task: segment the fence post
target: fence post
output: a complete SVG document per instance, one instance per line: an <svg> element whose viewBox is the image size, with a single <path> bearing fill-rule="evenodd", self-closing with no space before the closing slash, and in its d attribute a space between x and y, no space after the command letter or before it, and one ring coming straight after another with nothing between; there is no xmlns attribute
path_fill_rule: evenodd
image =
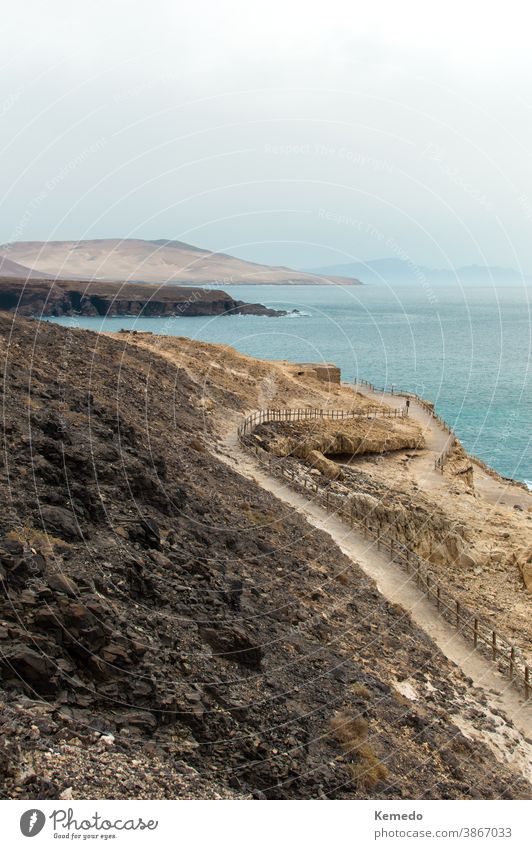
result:
<svg viewBox="0 0 532 849"><path fill-rule="evenodd" d="M478 618L474 617L473 635L474 647L476 648L477 647L478 639Z"/></svg>
<svg viewBox="0 0 532 849"><path fill-rule="evenodd" d="M528 700L529 696L530 686L530 669L527 665L525 668L524 676L525 694L525 700Z"/></svg>
<svg viewBox="0 0 532 849"><path fill-rule="evenodd" d="M459 602L460 601L456 600L456 627L459 628L460 620L460 607Z"/></svg>
<svg viewBox="0 0 532 849"><path fill-rule="evenodd" d="M441 589L439 584L437 587L437 607L438 611L440 610L441 594Z"/></svg>
<svg viewBox="0 0 532 849"><path fill-rule="evenodd" d="M495 662L497 655L497 647L496 640L497 636L495 631L493 629L492 634L492 658Z"/></svg>
<svg viewBox="0 0 532 849"><path fill-rule="evenodd" d="M510 677L513 677L514 670L515 654L515 650L514 646L512 646L510 652L509 671Z"/></svg>

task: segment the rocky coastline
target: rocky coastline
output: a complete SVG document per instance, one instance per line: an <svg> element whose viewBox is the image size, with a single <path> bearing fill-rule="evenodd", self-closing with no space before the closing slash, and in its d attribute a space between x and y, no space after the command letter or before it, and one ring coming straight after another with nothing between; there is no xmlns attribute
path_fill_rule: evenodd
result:
<svg viewBox="0 0 532 849"><path fill-rule="evenodd" d="M224 291L184 286L97 282L68 281L48 279L27 281L16 278L0 278L0 309L32 317L99 316L187 317L227 315L250 315L270 317L280 317L286 315L287 311L271 309L259 303L250 304L233 298Z"/></svg>

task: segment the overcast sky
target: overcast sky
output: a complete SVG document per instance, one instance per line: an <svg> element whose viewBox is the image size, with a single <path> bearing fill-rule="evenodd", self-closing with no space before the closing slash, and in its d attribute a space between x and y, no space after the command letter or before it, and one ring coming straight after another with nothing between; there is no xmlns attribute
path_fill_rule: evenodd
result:
<svg viewBox="0 0 532 849"><path fill-rule="evenodd" d="M1 241L100 238L174 238L258 261L304 267L396 255L436 267L477 263L509 265L532 273L532 57L527 3L454 2L294 1L163 0L74 3L69 0L25 0L3 4L0 65Z"/></svg>

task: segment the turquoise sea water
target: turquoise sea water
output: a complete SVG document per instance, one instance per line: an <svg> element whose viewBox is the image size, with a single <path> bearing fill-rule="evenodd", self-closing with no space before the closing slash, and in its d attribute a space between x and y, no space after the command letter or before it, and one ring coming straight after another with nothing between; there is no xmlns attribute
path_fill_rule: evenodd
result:
<svg viewBox="0 0 532 849"><path fill-rule="evenodd" d="M532 453L529 446L532 421L532 382L530 364L532 329L530 310L532 289L521 286L474 287L398 285L394 288L370 285L362 287L310 286L228 286L228 292L237 299L302 311L300 315L281 318L226 316L207 318L142 319L137 317L53 319L59 323L97 330L137 329L231 344L241 351L257 357L298 361L331 361L341 366L343 379L365 378L380 386L391 386L414 391L434 402L437 409L454 428L468 450L486 461L504 475L532 483Z"/></svg>

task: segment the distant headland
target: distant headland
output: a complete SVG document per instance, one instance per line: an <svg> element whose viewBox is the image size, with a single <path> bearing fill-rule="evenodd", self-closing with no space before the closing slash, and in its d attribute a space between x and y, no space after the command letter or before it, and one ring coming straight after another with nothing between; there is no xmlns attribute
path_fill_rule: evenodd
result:
<svg viewBox="0 0 532 849"><path fill-rule="evenodd" d="M233 298L224 291L171 285L156 286L147 284L104 282L87 282L45 279L35 279L23 280L19 278L0 277L0 309L19 313L26 316L47 316L56 317L77 315L90 316L111 316L140 315L147 317L179 316L186 317L226 315L254 315L272 317L284 316L288 311L271 309L261 304L250 304Z"/></svg>

